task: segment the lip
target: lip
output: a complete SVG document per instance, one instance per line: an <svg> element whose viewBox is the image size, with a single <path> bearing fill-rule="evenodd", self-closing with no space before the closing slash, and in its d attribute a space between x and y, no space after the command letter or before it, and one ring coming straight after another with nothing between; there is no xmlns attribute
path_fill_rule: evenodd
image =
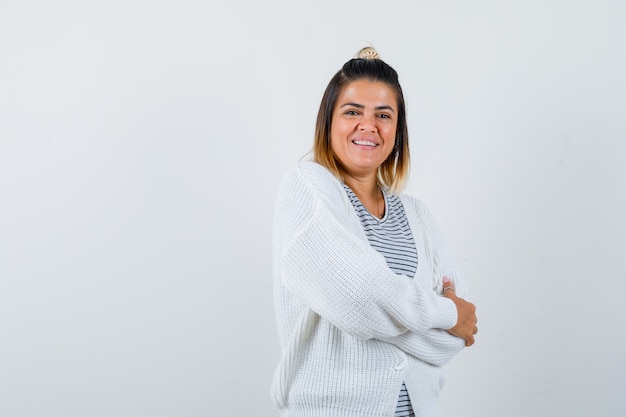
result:
<svg viewBox="0 0 626 417"><path fill-rule="evenodd" d="M366 138L363 137L359 138L355 138L350 141L356 146L362 149L373 149L377 148L380 144L379 142L371 138Z"/></svg>

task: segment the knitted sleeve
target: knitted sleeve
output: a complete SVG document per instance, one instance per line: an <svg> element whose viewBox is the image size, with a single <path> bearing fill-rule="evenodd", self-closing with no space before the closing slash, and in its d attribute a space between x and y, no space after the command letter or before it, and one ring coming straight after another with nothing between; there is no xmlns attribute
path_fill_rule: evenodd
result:
<svg viewBox="0 0 626 417"><path fill-rule="evenodd" d="M408 208L415 211L424 225L426 231L429 250L428 256L432 259L433 273L433 289L436 294L442 294L442 276L447 276L454 282L456 294L463 298L467 296L467 286L454 256L441 231L437 225L432 215L425 205L418 200L410 196L406 196L410 204ZM425 332L409 332L393 337L382 339L397 346L407 353L434 365L443 365L447 363L466 346L463 339L456 337L441 329L431 329Z"/></svg>
<svg viewBox="0 0 626 417"><path fill-rule="evenodd" d="M446 364L465 347L465 341L448 333L447 331L439 329L428 329L427 331L419 333L419 332L410 331L400 335L380 339L396 346L406 353L426 362L436 366L442 366Z"/></svg>
<svg viewBox="0 0 626 417"><path fill-rule="evenodd" d="M401 335L408 331L421 332L434 328L447 329L456 325L457 313L452 301L413 284L407 277L394 274L388 267L383 257L349 227L346 212L352 207L342 206L341 190L335 180L327 178L330 174L322 169L306 169L298 168L285 177L278 194L275 217L275 239L278 243L278 261L280 278L284 286L313 310L342 330L362 339L376 338L380 339Z"/></svg>

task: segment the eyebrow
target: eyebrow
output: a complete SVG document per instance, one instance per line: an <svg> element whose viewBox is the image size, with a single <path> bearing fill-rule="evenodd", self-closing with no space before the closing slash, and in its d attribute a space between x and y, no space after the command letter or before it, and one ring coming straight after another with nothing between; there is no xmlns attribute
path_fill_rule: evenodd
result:
<svg viewBox="0 0 626 417"><path fill-rule="evenodd" d="M365 107L364 105L356 103L351 102L347 102L339 107L342 108L348 106L352 106L360 109L364 109ZM395 112L395 111L391 106L383 105L384 106L379 106L375 107L375 110L389 110L393 112Z"/></svg>

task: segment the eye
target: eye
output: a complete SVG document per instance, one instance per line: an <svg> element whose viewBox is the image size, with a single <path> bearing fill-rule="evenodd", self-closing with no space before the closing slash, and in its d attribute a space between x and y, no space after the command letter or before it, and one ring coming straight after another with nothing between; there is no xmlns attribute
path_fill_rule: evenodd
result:
<svg viewBox="0 0 626 417"><path fill-rule="evenodd" d="M377 116L382 119L389 119L392 117L388 114L384 113L380 114Z"/></svg>
<svg viewBox="0 0 626 417"><path fill-rule="evenodd" d="M344 114L350 116L355 116L359 114L359 112L357 110L351 109L346 111L345 110Z"/></svg>

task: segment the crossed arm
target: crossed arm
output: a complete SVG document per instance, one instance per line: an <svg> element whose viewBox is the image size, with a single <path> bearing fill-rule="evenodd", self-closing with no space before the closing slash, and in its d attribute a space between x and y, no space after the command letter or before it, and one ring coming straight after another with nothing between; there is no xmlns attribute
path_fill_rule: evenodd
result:
<svg viewBox="0 0 626 417"><path fill-rule="evenodd" d="M410 354L432 364L439 365L446 363L467 344L463 339L452 334L459 325L459 302L437 294L433 290L415 285L409 278L394 274L388 267L383 257L366 242L344 226L346 213L329 203L341 198L341 194L334 196L323 195L300 172L288 179L280 191L277 206L277 229L280 254L279 266L282 284L320 315L342 330L362 339L376 338L393 344ZM460 328L457 335L463 335Z"/></svg>

